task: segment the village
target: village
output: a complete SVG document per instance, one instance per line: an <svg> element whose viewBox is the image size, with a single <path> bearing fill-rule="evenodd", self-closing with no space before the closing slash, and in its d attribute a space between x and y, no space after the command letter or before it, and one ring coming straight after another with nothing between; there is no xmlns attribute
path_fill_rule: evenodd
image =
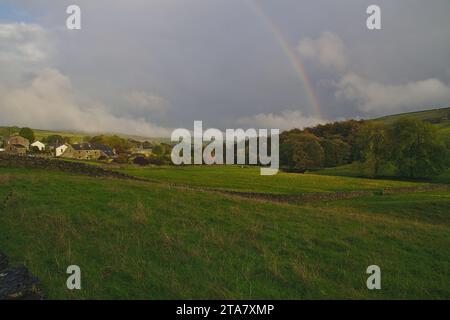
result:
<svg viewBox="0 0 450 320"><path fill-rule="evenodd" d="M116 136L98 136L90 138L86 138L81 141L70 141L70 139L57 135L48 136L39 140L34 138L34 134L23 134L16 132L4 137L0 137L0 154L19 156L27 156L68 159L90 161L114 162L123 163L134 163L142 165L155 164L164 164L167 159L171 149L170 145L164 144L153 144L147 141L142 142L132 139L127 139ZM26 128L29 133L31 129Z"/></svg>

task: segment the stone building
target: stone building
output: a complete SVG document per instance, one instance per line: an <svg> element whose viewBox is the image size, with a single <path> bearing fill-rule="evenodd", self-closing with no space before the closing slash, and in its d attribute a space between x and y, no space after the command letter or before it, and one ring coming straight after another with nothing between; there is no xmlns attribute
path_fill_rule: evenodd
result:
<svg viewBox="0 0 450 320"><path fill-rule="evenodd" d="M8 138L7 139L5 145L5 150L7 145L20 145L24 146L28 151L29 149L30 143L28 139L22 137L22 136L17 135L13 135Z"/></svg>
<svg viewBox="0 0 450 320"><path fill-rule="evenodd" d="M29 149L30 144L28 139L22 137L18 135L12 135L5 140L4 147L5 153L16 155L25 155Z"/></svg>
<svg viewBox="0 0 450 320"><path fill-rule="evenodd" d="M27 153L28 149L24 146L20 144L9 144L5 146L5 151L7 154L18 155L24 155Z"/></svg>
<svg viewBox="0 0 450 320"><path fill-rule="evenodd" d="M69 146L62 155L62 157L67 158L82 160L98 160L103 158L105 159L109 158L108 154L103 150L99 148L95 148L86 142L82 144L74 144Z"/></svg>

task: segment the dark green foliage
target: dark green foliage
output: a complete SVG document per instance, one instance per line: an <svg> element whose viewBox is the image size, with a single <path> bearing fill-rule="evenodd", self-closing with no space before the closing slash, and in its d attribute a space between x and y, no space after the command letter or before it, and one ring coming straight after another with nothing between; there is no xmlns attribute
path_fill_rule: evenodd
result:
<svg viewBox="0 0 450 320"><path fill-rule="evenodd" d="M20 129L20 128L15 126L13 127L1 127L0 130L0 136L3 136L5 138L12 135L16 133L19 133Z"/></svg>
<svg viewBox="0 0 450 320"><path fill-rule="evenodd" d="M281 162L291 169L301 170L305 170L319 168L323 166L324 158L324 151L318 138L312 134L308 133L299 133L285 137L282 137L282 141L280 145L280 158Z"/></svg>
<svg viewBox="0 0 450 320"><path fill-rule="evenodd" d="M142 144L142 147L145 149L151 149L153 145L152 144L152 143L148 141L144 141Z"/></svg>
<svg viewBox="0 0 450 320"><path fill-rule="evenodd" d="M129 149L130 145L128 140L120 137L116 135L111 136L103 135L98 135L100 136L95 136L91 138L89 142L95 144L102 144L107 146L113 149L118 153L124 153Z"/></svg>
<svg viewBox="0 0 450 320"><path fill-rule="evenodd" d="M67 142L67 138L65 138L60 135L51 135L43 139L45 143L46 143L52 146L58 146L63 144Z"/></svg>
<svg viewBox="0 0 450 320"><path fill-rule="evenodd" d="M324 164L323 162L324 167L333 167L338 166L349 163L351 155L351 148L349 144L345 142L338 138L328 139L325 138L320 140L320 143L324 151Z"/></svg>
<svg viewBox="0 0 450 320"><path fill-rule="evenodd" d="M35 136L33 130L29 128L25 127L19 131L19 135L24 138L29 139L27 140L31 143L35 141Z"/></svg>
<svg viewBox="0 0 450 320"><path fill-rule="evenodd" d="M389 155L388 144L388 140L385 126L381 124L367 123L362 127L357 136L357 143L360 154L360 158L364 166L365 173L370 177L377 177L388 161Z"/></svg>
<svg viewBox="0 0 450 320"><path fill-rule="evenodd" d="M349 121L336 122L305 129L303 130L295 129L282 133L280 137L280 159L282 166L292 169L310 169L322 167L331 167L350 163L358 159L359 153L356 137L359 131L363 125L365 121L347 120ZM300 146L306 140L310 142L308 146ZM315 136L317 144L310 139Z"/></svg>
<svg viewBox="0 0 450 320"><path fill-rule="evenodd" d="M161 145L155 145L152 150L152 154L153 152L156 156L160 156L164 155L165 151L165 147L164 146L160 144Z"/></svg>
<svg viewBox="0 0 450 320"><path fill-rule="evenodd" d="M400 176L404 177L413 178L433 176L440 174L448 167L449 163L448 157L449 153L445 143L436 130L430 123L414 119L401 119L394 123L389 129L389 137L391 150L389 159L394 163Z"/></svg>
<svg viewBox="0 0 450 320"><path fill-rule="evenodd" d="M444 171L449 165L449 152L450 142L442 139L440 132L429 120L425 121L417 118L401 118L393 122L372 121L348 121L331 123L301 130L297 129L282 133L280 137L280 157L281 165L292 170L308 170L323 167L334 167L349 164L355 161L359 161L366 176L377 177L387 171L397 170L397 176L411 178L421 178L438 175Z"/></svg>

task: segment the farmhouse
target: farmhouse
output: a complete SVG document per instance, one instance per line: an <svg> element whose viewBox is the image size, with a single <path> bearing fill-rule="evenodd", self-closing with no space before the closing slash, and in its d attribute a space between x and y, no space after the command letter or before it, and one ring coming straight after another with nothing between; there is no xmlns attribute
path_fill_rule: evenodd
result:
<svg viewBox="0 0 450 320"><path fill-rule="evenodd" d="M36 148L40 151L44 151L45 149L45 144L43 144L43 143L39 141L36 141L32 143L31 146L31 147L35 147Z"/></svg>
<svg viewBox="0 0 450 320"><path fill-rule="evenodd" d="M131 149L130 150L131 154L140 155L147 157L149 157L153 155L152 149L151 148L147 149L143 148L133 148Z"/></svg>
<svg viewBox="0 0 450 320"><path fill-rule="evenodd" d="M97 160L103 158L108 158L114 154L113 150L105 146L99 145L92 145L88 143L84 143L80 144L74 144L70 146L63 152L62 157L67 158L82 160Z"/></svg>
<svg viewBox="0 0 450 320"><path fill-rule="evenodd" d="M61 145L55 148L55 156L57 157L61 157L69 147L69 145L68 144L64 144L62 145Z"/></svg>
<svg viewBox="0 0 450 320"><path fill-rule="evenodd" d="M106 145L98 143L94 143L90 145L92 149L102 151L106 156L110 158L114 158L116 155L116 153L114 149Z"/></svg>
<svg viewBox="0 0 450 320"><path fill-rule="evenodd" d="M19 145L23 146L27 151L29 148L30 144L29 140L20 136L16 134L9 137L6 141L5 146L12 145Z"/></svg>
<svg viewBox="0 0 450 320"><path fill-rule="evenodd" d="M16 155L24 155L26 154L28 149L23 145L19 144L8 144L5 149L5 152L9 154Z"/></svg>
<svg viewBox="0 0 450 320"><path fill-rule="evenodd" d="M3 149L5 153L16 155L25 155L29 149L29 141L25 138L22 137L18 135L12 135L5 140L4 145L4 149Z"/></svg>

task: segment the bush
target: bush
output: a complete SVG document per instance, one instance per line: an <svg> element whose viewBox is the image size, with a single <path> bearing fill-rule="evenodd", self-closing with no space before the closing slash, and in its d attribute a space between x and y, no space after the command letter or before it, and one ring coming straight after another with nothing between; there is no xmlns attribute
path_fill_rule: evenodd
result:
<svg viewBox="0 0 450 320"><path fill-rule="evenodd" d="M33 143L35 139L35 136L33 130L29 128L25 127L21 129L19 133L20 136L27 139L30 143Z"/></svg>
<svg viewBox="0 0 450 320"><path fill-rule="evenodd" d="M121 153L117 156L118 157L114 159L114 162L121 164L127 164L129 161L128 155L125 153Z"/></svg>
<svg viewBox="0 0 450 320"><path fill-rule="evenodd" d="M138 156L140 157L136 157L133 161L133 163L141 166L146 166L150 164L150 160L142 156Z"/></svg>

